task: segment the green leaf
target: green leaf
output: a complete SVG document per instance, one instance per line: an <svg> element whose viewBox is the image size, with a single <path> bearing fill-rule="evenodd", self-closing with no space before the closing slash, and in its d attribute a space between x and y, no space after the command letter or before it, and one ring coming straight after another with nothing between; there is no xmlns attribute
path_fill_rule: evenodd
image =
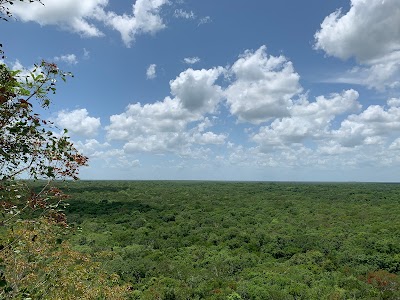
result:
<svg viewBox="0 0 400 300"><path fill-rule="evenodd" d="M7 281L4 279L0 279L0 287L2 288L6 286L7 286Z"/></svg>

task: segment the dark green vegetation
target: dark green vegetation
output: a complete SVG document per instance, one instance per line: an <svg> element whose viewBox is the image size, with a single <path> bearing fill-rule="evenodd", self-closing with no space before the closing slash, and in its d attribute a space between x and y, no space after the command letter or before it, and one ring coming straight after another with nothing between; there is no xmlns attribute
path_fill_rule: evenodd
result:
<svg viewBox="0 0 400 300"><path fill-rule="evenodd" d="M166 182L83 181L75 183L65 183L65 192L72 195L67 213L69 223L82 230L74 229L70 239L75 249L94 254L104 267L120 275L123 280L132 284L137 299L400 299L400 184L326 184L280 183Z"/></svg>

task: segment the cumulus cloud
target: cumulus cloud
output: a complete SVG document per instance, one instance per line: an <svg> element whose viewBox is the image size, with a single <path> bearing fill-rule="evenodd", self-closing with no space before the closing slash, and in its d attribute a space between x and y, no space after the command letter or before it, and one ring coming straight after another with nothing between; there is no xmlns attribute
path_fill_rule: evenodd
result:
<svg viewBox="0 0 400 300"><path fill-rule="evenodd" d="M390 98L387 102L388 105L392 107L399 107L400 105L400 98Z"/></svg>
<svg viewBox="0 0 400 300"><path fill-rule="evenodd" d="M372 0L368 1L362 0L351 0L351 8L346 14L342 14L341 10L334 12L325 18L321 25L321 28L315 35L316 42L315 47L324 51L329 55L344 59L354 57L360 62L366 62L400 50L400 18L400 3L396 0Z"/></svg>
<svg viewBox="0 0 400 300"><path fill-rule="evenodd" d="M296 95L302 91L299 81L300 77L294 70L292 63L283 56L268 56L266 52L266 46L262 46L255 52L248 50L234 63L230 70L235 79L233 83L226 89L225 93L231 113L238 116L239 120L257 124L268 121L272 119L290 115L288 107L292 105L292 97Z"/></svg>
<svg viewBox="0 0 400 300"><path fill-rule="evenodd" d="M101 161L103 167L109 168L128 169L138 167L140 166L140 161L134 157L125 153L123 149L118 149L112 148L112 145L106 142L102 143L95 139L87 139L84 141L77 140L74 144L78 150L90 159L91 165L96 163L96 161Z"/></svg>
<svg viewBox="0 0 400 300"><path fill-rule="evenodd" d="M132 13L119 15L114 12L106 10L109 0L66 0L62 1L52 0L42 0L44 6L36 2L29 4L29 10L26 3L17 1L10 9L14 15L24 22L32 21L44 25L55 25L79 34L85 37L99 37L105 34L99 29L99 25L106 25L120 32L122 39L126 46L130 47L137 35L147 33L152 34L166 27L159 13L161 8L168 3L168 0L137 0L132 6Z"/></svg>
<svg viewBox="0 0 400 300"><path fill-rule="evenodd" d="M353 90L348 90L338 94L333 94L328 97L322 96L316 97L315 101L310 102L306 99L296 102L290 109L290 117L276 119L268 126L261 126L257 133L251 135L251 139L257 145L251 154L261 162L267 162L272 166L275 162L279 165L290 165L305 166L312 164L321 167L325 166L330 168L343 167L358 167L365 164L378 165L388 165L392 162L398 163L396 151L400 150L400 108L398 99L392 98L387 101L387 106L371 105L362 110L358 98L358 93ZM239 152L243 158L248 151L236 151L232 153L237 156ZM302 156L302 152L307 153L307 157ZM344 118L339 124L338 119Z"/></svg>
<svg viewBox="0 0 400 300"><path fill-rule="evenodd" d="M400 73L400 2L396 0L373 0L369 1L359 0L351 0L351 9L344 15L340 9L325 18L321 25L321 29L315 33L315 48L322 50L327 54L344 60L354 57L361 67L352 69L336 80L340 82L344 82L361 84L371 88L379 89L399 87L400 83L398 80Z"/></svg>
<svg viewBox="0 0 400 300"><path fill-rule="evenodd" d="M124 142L124 151L128 153L141 152L152 152L159 153L172 152L184 156L189 155L204 156L207 150L193 147L195 145L220 144L224 142L226 136L222 134L216 134L210 131L204 132L204 129L210 126L210 121L204 114L215 112L222 95L221 87L215 84L222 71L220 68L205 70L197 70L189 69L183 72L174 80L170 82L172 98L167 96L163 101L142 105L138 103L129 105L125 112L110 117L110 125L106 127L108 140L119 140ZM190 129L189 124L199 125Z"/></svg>
<svg viewBox="0 0 400 300"><path fill-rule="evenodd" d="M252 140L259 145L261 150L267 152L276 148L280 148L296 144L303 144L307 139L318 140L329 137L331 128L332 121L339 115L360 110L362 106L357 102L359 95L355 90L348 90L338 94L333 94L328 97L322 96L316 97L315 102L310 102L304 97L288 109L290 116L276 119L268 126L261 127L258 132L252 136Z"/></svg>
<svg viewBox="0 0 400 300"><path fill-rule="evenodd" d="M111 145L108 143L101 143L95 139L91 138L93 139L87 139L84 141L77 140L79 141L74 142L74 144L78 150L86 156L91 157L96 157L98 153L102 152L105 149L109 148Z"/></svg>
<svg viewBox="0 0 400 300"><path fill-rule="evenodd" d="M70 111L66 110L59 111L55 120L55 123L60 126L67 129L70 133L75 134L86 137L90 137L96 135L97 132L101 125L100 118L90 117L88 111L85 109L78 109Z"/></svg>
<svg viewBox="0 0 400 300"><path fill-rule="evenodd" d="M301 168L312 166L322 169L358 168L367 166L392 166L400 163L399 155L400 145L400 101L396 98L389 98L386 105L371 105L363 109L358 101L359 95L355 90L348 90L341 93L316 97L314 101L309 101L305 95L293 103L289 110L290 116L274 119L269 126L262 126L255 132L249 131L250 140L255 143L255 147L244 147L240 145L232 145L227 149L231 152L226 159L229 163L241 166L257 166Z"/></svg>
<svg viewBox="0 0 400 300"><path fill-rule="evenodd" d="M153 64L149 65L149 66L146 71L146 75L147 79L152 79L156 78L157 74L156 73L156 64Z"/></svg>
<svg viewBox="0 0 400 300"><path fill-rule="evenodd" d="M91 37L96 37L104 35L96 26L93 22L93 20L98 11L103 11L104 7L108 4L108 0L87 0L83 1L77 0L68 0L64 1L50 0L42 0L43 6L38 2L26 4L27 3L17 1L10 9L14 15L24 22L33 21L38 23L41 25L56 25L78 33L84 36Z"/></svg>
<svg viewBox="0 0 400 300"><path fill-rule="evenodd" d="M222 97L222 88L219 86L214 84L223 71L222 67L205 70L206 69L198 70L194 70L190 68L183 72L174 80L170 82L171 93L179 99L183 107L193 112L210 113L214 112L218 103Z"/></svg>
<svg viewBox="0 0 400 300"><path fill-rule="evenodd" d="M209 132L199 133L194 136L196 143L205 145L208 144L224 144L226 139L227 139L227 135L225 134L218 134L208 131Z"/></svg>
<svg viewBox="0 0 400 300"><path fill-rule="evenodd" d="M117 15L116 13L112 12L103 13L99 15L101 20L114 29L120 32L123 41L128 48L135 40L136 35L146 33L153 34L165 28L166 27L159 13L161 8L168 3L168 0L137 0L133 5L132 14L130 15L125 14L121 15Z"/></svg>
<svg viewBox="0 0 400 300"><path fill-rule="evenodd" d="M77 58L75 54L65 54L67 55L63 55L54 57L55 62L56 61L59 61L64 62L68 64L73 65L77 64L78 62Z"/></svg>
<svg viewBox="0 0 400 300"><path fill-rule="evenodd" d="M133 139L138 136L147 136L153 134L167 132L178 132L183 130L188 122L193 121L197 119L192 113L184 109L179 101L168 97L161 101L150 104L141 105L140 103L132 104L128 105L125 112L110 117L110 124L107 128L108 138L111 140L128 140Z"/></svg>
<svg viewBox="0 0 400 300"><path fill-rule="evenodd" d="M107 138L110 143L115 140L122 142L124 155L134 155L139 152L163 154L173 153L182 158L206 159L219 164L258 167L281 167L296 168L314 165L323 168L357 167L361 164L380 164L389 165L397 159L394 153L400 149L400 99L390 98L385 105L371 105L363 109L359 101L359 93L352 89L311 98L307 94L301 94L300 76L296 73L291 62L283 56L267 55L266 47L262 46L256 51L246 51L231 66L197 70L189 68L170 81L170 95L159 101L142 105L138 103L128 105L124 112L111 116L110 125L106 127ZM222 124L218 117L226 112L221 103L225 103L229 113L241 122L246 122L251 124L244 134L251 146L236 145L229 139L231 135L216 127L215 122ZM226 154L212 152L216 149L225 149Z"/></svg>
<svg viewBox="0 0 400 300"><path fill-rule="evenodd" d="M376 144L381 144L389 137L394 134L400 134L400 107L391 106L387 109L378 105L372 105L356 116L355 114L349 116L343 121L342 121L339 129L332 132L332 137L341 145L345 147L354 147L359 145Z"/></svg>

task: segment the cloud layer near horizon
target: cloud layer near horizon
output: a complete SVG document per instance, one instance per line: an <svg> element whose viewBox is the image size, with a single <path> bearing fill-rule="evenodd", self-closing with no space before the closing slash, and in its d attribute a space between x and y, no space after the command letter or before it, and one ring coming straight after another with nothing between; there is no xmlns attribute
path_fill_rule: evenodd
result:
<svg viewBox="0 0 400 300"><path fill-rule="evenodd" d="M159 101L147 104L135 103L128 105L125 111L111 116L109 124L104 127L106 133L108 151L96 152L96 157L107 156L111 153L117 157L135 157L141 153L174 154L183 159L195 159L227 165L262 166L308 166L315 163L322 168L352 166L368 163L381 164L399 163L397 152L400 148L400 99L392 98L382 105L372 105L362 108L357 90L349 89L327 95L321 95L312 99L303 90L300 84L301 78L294 68L292 62L283 56L268 55L266 45L256 50L245 50L231 66L197 70L189 68L170 81L170 95ZM225 122L225 114L237 121L235 126L246 126L243 133L247 141L240 142L231 137L227 129L220 125ZM85 119L94 121L81 110L73 112L81 117L73 120ZM120 150L114 149L110 146L114 142L123 143ZM377 153L384 155L385 159L377 160ZM62 123L67 127L74 124ZM83 142L82 149L87 148ZM89 132L91 127L87 125Z"/></svg>

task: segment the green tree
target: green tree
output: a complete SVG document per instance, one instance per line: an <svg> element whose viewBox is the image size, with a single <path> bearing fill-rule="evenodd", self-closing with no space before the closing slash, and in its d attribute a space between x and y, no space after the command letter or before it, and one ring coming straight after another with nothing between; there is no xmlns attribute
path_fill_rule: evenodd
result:
<svg viewBox="0 0 400 300"><path fill-rule="evenodd" d="M59 135L52 123L41 118L39 114L34 112L34 99L44 108L48 108L50 104L49 93L55 93L55 83L58 78L64 79L68 74L61 72L54 64L43 62L26 75L21 75L23 71L12 71L4 64L0 64L0 201L3 212L0 221L3 226L9 226L23 213L27 213L29 208L36 210L40 209L62 222L64 218L57 211L65 197L60 190L51 185L52 180L70 178L77 179L79 168L87 163L87 158L79 153L75 148L67 135ZM46 179L46 183L40 191L36 192L31 191L24 182L15 180L21 178Z"/></svg>
<svg viewBox="0 0 400 300"><path fill-rule="evenodd" d="M10 70L5 63L0 63L0 206L2 210L0 221L1 226L10 226L31 208L34 212L39 209L61 222L64 222L64 216L57 211L65 197L60 190L51 186L52 180L69 178L77 179L79 168L87 163L87 158L78 152L66 134L67 130L62 134L57 133L58 129L50 122L44 119L37 113L39 106L43 109L48 109L51 103L49 95L56 93L56 84L59 79L64 80L72 74L61 71L55 64L42 61L31 70ZM41 179L46 182L40 191L32 192L25 183L17 180L21 178ZM0 12L4 20L12 16L9 8L13 1L7 0L0 0ZM23 2L41 2L38 0L19 0Z"/></svg>
<svg viewBox="0 0 400 300"><path fill-rule="evenodd" d="M53 226L67 227L66 218L62 211L62 204L66 197L59 189L52 185L53 180L69 178L77 179L79 167L86 164L87 158L79 153L65 134L59 135L52 123L41 118L39 114L34 111L39 104L42 108L48 108L50 104L49 94L56 91L55 87L57 79L63 79L70 74L62 72L54 64L43 62L30 72L10 70L4 63L0 65L0 205L1 211L0 222L1 226L0 253L1 274L0 283L2 290L0 294L2 298L14 298L30 294L28 280L38 275L37 269L26 267L33 264L40 265L40 257L50 257L48 249L37 248L38 257L33 256L27 244L37 240L39 233L29 237L21 228L29 228L43 232L42 228L45 221ZM44 183L38 191L33 191L26 181L18 180L22 178L42 179ZM45 283L39 286L47 286L52 280L41 280ZM19 272L19 266L22 267L23 272Z"/></svg>
<svg viewBox="0 0 400 300"><path fill-rule="evenodd" d="M79 168L87 164L87 158L78 152L69 138L66 130L61 131L51 122L42 118L38 111L49 108L51 103L49 95L56 93L56 83L60 80L65 81L71 74L63 72L55 64L42 61L32 70L12 70L4 63L0 63L0 299L129 299L130 289L128 285L119 285L119 276L106 274L91 258L71 249L68 242L64 240L67 224L63 210L64 202L67 197L54 183L56 179L78 179ZM0 19L6 20L12 16L9 8L14 2L7 0L0 0ZM40 179L40 185L36 184L34 190L29 182L21 179ZM19 1L24 2L41 2L38 0ZM0 46L1 55L4 59L4 54Z"/></svg>

